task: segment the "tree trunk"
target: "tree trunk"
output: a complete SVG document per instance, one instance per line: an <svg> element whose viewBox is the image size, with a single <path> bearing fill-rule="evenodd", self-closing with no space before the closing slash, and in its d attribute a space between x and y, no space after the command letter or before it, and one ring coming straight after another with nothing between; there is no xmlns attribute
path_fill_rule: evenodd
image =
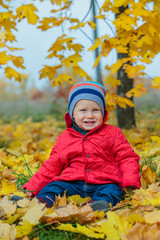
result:
<svg viewBox="0 0 160 240"><path fill-rule="evenodd" d="M122 128L130 129L133 125L136 126L135 117L135 111L134 107L130 107L128 106L125 108L121 108L118 104L117 106L117 113L118 125L121 129ZM127 74L125 73L124 68L123 70L122 67L118 70L117 80L118 78L121 82L121 84L122 85L118 86L117 92L118 96L125 97L125 93L132 89L133 87L133 79L128 78ZM118 59L123 59L121 58L127 57L126 54L120 53L118 53ZM129 99L133 101L133 97L132 97Z"/></svg>
<svg viewBox="0 0 160 240"><path fill-rule="evenodd" d="M130 129L133 125L136 126L135 115L135 111L134 107L129 107L128 105L125 109L120 107L121 106L117 105L117 112L118 126L121 128ZM123 65L118 71L117 78L118 79L121 81L121 85L117 87L117 94L122 97L125 97L125 93L132 89L133 87L133 79L129 78L128 77L123 68L122 69ZM127 58L128 56L129 55L125 53L118 53L118 59ZM119 8L120 12L117 16L122 13L123 13L126 8L124 8L123 6ZM134 100L132 96L130 99L130 100Z"/></svg>

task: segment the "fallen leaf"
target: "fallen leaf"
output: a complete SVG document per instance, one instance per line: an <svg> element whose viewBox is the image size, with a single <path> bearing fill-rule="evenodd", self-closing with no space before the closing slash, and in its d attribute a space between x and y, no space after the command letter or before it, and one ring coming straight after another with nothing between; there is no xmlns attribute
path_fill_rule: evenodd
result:
<svg viewBox="0 0 160 240"><path fill-rule="evenodd" d="M1 223L0 221L0 239L3 240L15 240L16 238L16 232L15 225L10 225L6 223Z"/></svg>

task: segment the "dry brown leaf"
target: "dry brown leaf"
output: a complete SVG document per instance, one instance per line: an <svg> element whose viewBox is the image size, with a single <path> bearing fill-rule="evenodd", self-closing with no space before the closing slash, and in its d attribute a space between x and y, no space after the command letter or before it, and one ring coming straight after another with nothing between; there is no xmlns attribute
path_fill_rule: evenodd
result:
<svg viewBox="0 0 160 240"><path fill-rule="evenodd" d="M148 213L144 215L144 220L145 218L146 223L150 224L154 224L158 222L160 223L160 211L154 211L149 213Z"/></svg>
<svg viewBox="0 0 160 240"><path fill-rule="evenodd" d="M29 207L30 203L30 200L26 198L23 199L18 201L18 206L22 208Z"/></svg>
<svg viewBox="0 0 160 240"><path fill-rule="evenodd" d="M142 169L142 178L147 184L151 184L155 182L156 178L156 172L152 172L151 168L145 165L144 165Z"/></svg>
<svg viewBox="0 0 160 240"><path fill-rule="evenodd" d="M54 210L57 215L57 220L60 221L70 221L74 219L72 218L78 218L80 213L79 208L72 203L69 203L67 206L56 209L54 209Z"/></svg>
<svg viewBox="0 0 160 240"><path fill-rule="evenodd" d="M16 238L16 232L15 225L10 225L6 223L0 223L0 239L5 240L15 240Z"/></svg>
<svg viewBox="0 0 160 240"><path fill-rule="evenodd" d="M95 218L95 214L92 209L87 203L86 205L81 208L80 211L80 217L79 219L80 223L84 223L93 221Z"/></svg>

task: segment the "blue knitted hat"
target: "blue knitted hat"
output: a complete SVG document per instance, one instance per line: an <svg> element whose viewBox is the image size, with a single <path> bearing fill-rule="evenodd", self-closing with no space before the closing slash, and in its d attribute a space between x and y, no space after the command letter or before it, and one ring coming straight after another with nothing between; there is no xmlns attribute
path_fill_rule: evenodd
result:
<svg viewBox="0 0 160 240"><path fill-rule="evenodd" d="M99 83L91 81L82 81L84 82L80 82L71 88L69 95L69 101L68 108L70 116L73 120L72 115L73 117L73 111L76 103L80 100L85 100L83 99L90 100L91 100L97 103L100 107L102 111L103 117L104 117L106 105L105 99L106 91L104 87Z"/></svg>

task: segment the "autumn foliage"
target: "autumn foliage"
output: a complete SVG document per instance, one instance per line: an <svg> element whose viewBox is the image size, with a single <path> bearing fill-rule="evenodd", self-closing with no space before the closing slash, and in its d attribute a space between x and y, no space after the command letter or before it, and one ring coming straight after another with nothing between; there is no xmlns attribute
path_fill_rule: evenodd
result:
<svg viewBox="0 0 160 240"><path fill-rule="evenodd" d="M64 129L64 122L58 121L50 117L41 122L33 122L31 117L24 121L11 120L6 123L0 118L0 235L0 239L12 240L17 239L28 240L39 224L50 227L53 231L60 230L73 232L78 234L77 240L81 235L85 235L89 238L113 240L160 240L160 187L159 183L160 177L160 139L159 135L160 129L160 112L155 113L150 112L137 117L137 128L133 128L128 131L122 130L135 150L140 155L141 179L142 188L131 193L127 193L124 200L111 209L107 214L103 212L93 212L88 204L81 206L90 199L83 199L78 196L73 196L66 199L65 194L62 198L58 197L52 209L47 209L42 203L38 203L36 199L30 200L21 189L21 185L27 181L48 157L57 138ZM76 40L76 31L87 31L97 27L93 21L87 18L83 21L66 13L71 9L73 1L65 0L50 0L52 7L50 15L40 19L38 10L32 2L26 0L23 5L18 0L15 7L11 0L4 1L0 0L0 6L2 10L0 14L0 74L4 73L5 77L20 82L27 78L23 72L25 68L23 57L16 53L24 50L20 47L14 47L19 22L24 21L45 32L49 29L55 29L60 26L66 26L63 32L49 48L47 58L51 60L52 65L44 65L40 72L40 79L47 77L53 86L59 86L66 82L73 83L74 76L91 80L89 75L80 65L83 60L83 54L87 51L94 51L99 47L100 53L95 62L93 68L103 59L107 59L112 51L116 50L117 53L125 53L129 56L104 67L109 74L104 80L104 86L112 86L106 97L107 107L109 111L114 109L118 103L120 107L135 106L129 97L140 97L148 92L144 82L138 82L124 97L116 95L115 88L122 83L117 78L117 71L122 67L129 78L146 78L145 66L151 63L154 58L160 51L160 4L158 0L151 1L147 0L136 1L132 0L104 0L99 9L99 13L95 17L99 23L105 21L112 31L98 38L86 49L82 42ZM149 87L156 89L160 88L160 75L150 81ZM9 200L14 193L24 198L16 203ZM115 14L117 17L111 24L108 20L109 13ZM32 96L34 100L42 96L41 91ZM66 96L62 89L57 91L59 97ZM126 9L119 15L119 10L122 6ZM44 0L40 0L42 5ZM35 236L35 240L40 239Z"/></svg>
<svg viewBox="0 0 160 240"><path fill-rule="evenodd" d="M41 20L38 14L38 10L33 3L24 4L17 7L12 7L12 1L8 0L8 4L1 0L0 4L4 11L0 13L0 63L1 67L0 71L5 73L6 78L13 79L20 82L25 76L21 70L25 69L23 57L17 56L16 51L22 50L13 46L16 41L16 35L15 33L18 29L18 23L22 21L27 21L27 23L33 25L42 31L46 31L52 29L62 26L63 30L63 34L56 39L49 49L47 58L52 60L55 63L51 65L45 65L40 71L40 79L47 78L52 82L52 86L60 85L66 82L73 82L73 76L79 76L82 78L91 80L90 76L85 70L81 68L80 64L83 60L82 56L87 51L94 51L99 47L100 53L95 62L93 67L96 67L100 60L104 58L107 59L111 51L116 50L117 53L122 53L127 54L127 57L117 60L117 62L110 65L106 64L105 68L110 74L104 82L112 86L117 86L121 84L120 80L115 77L117 72L122 66L129 78L145 76L145 71L146 65L151 63L154 58L160 51L160 38L159 34L160 24L160 10L159 1L153 1L143 0L139 1L129 0L131 1L123 0L124 1L116 0L113 1L105 0L100 7L98 4L99 11L95 17L100 25L102 21L108 25L109 33L97 38L87 50L82 42L77 42L76 35L76 31L80 30L87 33L90 29L94 30L97 26L90 18L86 18L82 22L78 17L74 18L67 13L72 10L72 1L66 0L50 0L53 7L50 12L50 16L43 17ZM133 107L134 105L128 98L134 96L139 97L146 93L143 83L135 86L131 91L127 92L125 97L118 96L111 92L107 93L107 100L112 111L118 103L122 108L128 106ZM160 77L156 76L151 82L150 87L156 88L160 88ZM111 24L108 18L111 13L116 15L117 17ZM73 75L67 73L63 73L64 68L69 68ZM122 6L124 9L123 13L118 12ZM43 4L43 0L40 0L41 4ZM9 46L12 42L12 47Z"/></svg>
<svg viewBox="0 0 160 240"><path fill-rule="evenodd" d="M13 120L8 123L0 122L0 177L1 181L0 190L0 239L6 239L10 240L19 239L31 239L26 237L36 231L36 226L41 223L45 226L50 226L53 230L57 229L76 233L80 235L84 234L90 238L99 239L120 240L144 240L158 240L160 236L160 214L159 210L160 198L160 188L159 184L160 176L160 138L158 134L160 130L159 117L160 112L156 112L156 116L152 113L146 113L144 122L144 114L139 118L138 125L138 129L133 128L128 131L124 130L124 133L132 145L135 150L141 157L140 165L141 169L141 189L133 191L133 194L128 193L123 201L119 203L108 212L106 216L104 212L93 212L88 204L82 205L91 199L88 198L84 199L77 195L66 199L65 195L61 198L57 196L55 204L52 209L47 209L43 203L39 203L36 199L31 200L25 196L25 192L20 191L20 185L29 179L40 166L49 156L51 148L55 143L58 135L63 131L64 123L49 117L44 122L34 122L29 118L22 122ZM14 193L25 198L15 203L9 200Z"/></svg>

